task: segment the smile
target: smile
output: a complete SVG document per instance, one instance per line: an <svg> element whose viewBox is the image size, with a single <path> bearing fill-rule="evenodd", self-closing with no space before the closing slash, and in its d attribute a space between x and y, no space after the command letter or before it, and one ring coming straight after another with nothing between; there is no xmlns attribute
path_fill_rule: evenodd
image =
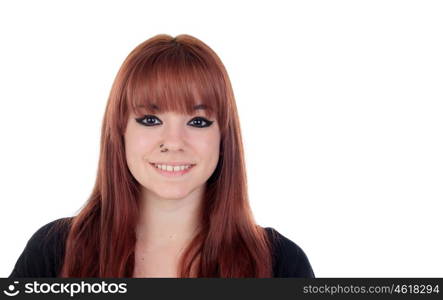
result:
<svg viewBox="0 0 443 300"><path fill-rule="evenodd" d="M173 166L161 164L150 163L151 166L160 174L167 177L177 177L182 176L190 172L190 171L195 165L196 164L185 165Z"/></svg>

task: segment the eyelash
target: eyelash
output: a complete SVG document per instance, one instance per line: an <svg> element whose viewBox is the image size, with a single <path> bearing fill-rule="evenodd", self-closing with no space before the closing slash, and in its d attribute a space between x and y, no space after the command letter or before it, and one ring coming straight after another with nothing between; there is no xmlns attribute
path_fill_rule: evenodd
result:
<svg viewBox="0 0 443 300"><path fill-rule="evenodd" d="M160 124L147 124L146 122L142 122L145 120L150 118L154 118L158 120L159 120L156 116L150 115L145 115L145 116L138 118L135 119L137 122L145 126L155 126ZM194 126L192 127L203 128L208 127L212 125L213 121L210 121L204 118L200 117L197 117L190 121L199 120L201 120L207 124L208 125L198 126Z"/></svg>

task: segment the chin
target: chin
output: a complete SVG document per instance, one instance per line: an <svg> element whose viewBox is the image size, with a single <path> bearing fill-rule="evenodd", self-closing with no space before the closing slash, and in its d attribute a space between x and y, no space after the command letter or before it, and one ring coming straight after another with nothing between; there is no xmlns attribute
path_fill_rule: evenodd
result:
<svg viewBox="0 0 443 300"><path fill-rule="evenodd" d="M189 192L181 190L179 191L175 191L172 189L165 193L166 192L161 192L155 193L160 197L169 200L179 200L184 198L189 195Z"/></svg>

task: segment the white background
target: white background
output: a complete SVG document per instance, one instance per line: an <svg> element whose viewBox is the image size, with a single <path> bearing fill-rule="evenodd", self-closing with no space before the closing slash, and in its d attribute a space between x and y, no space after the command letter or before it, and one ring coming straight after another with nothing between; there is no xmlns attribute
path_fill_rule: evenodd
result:
<svg viewBox="0 0 443 300"><path fill-rule="evenodd" d="M306 253L317 277L443 277L442 207L443 189L443 3L439 1L171 1L126 1L2 1L0 5L0 185L0 232L1 240L0 277L8 276L30 236L43 225L58 218L74 215L91 193L97 169L101 122L110 88L119 67L132 49L145 40L159 33L175 35L186 33L201 39L219 55L228 70L237 100L246 155L250 201L258 224L273 227L299 245Z"/></svg>

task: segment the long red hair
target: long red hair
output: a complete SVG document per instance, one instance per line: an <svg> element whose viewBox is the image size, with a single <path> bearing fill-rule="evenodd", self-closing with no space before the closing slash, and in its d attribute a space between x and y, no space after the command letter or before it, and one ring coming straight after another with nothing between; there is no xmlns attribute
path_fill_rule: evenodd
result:
<svg viewBox="0 0 443 300"><path fill-rule="evenodd" d="M184 252L179 265L179 277L191 277L191 268L196 270L196 277L212 277L233 278L250 277L257 278L272 277L272 246L264 228L256 224L249 205L244 155L240 126L234 95L226 69L215 52L201 41L192 36L183 34L174 37L160 33L137 46L127 57L120 68L111 89L102 125L98 172L92 193L85 205L72 220L66 243L64 260L59 276L64 277L132 277L134 266L134 255L136 239L135 230L138 219L138 197L141 187L130 172L125 159L124 134L130 110L138 114L148 111L155 105L161 110L192 114L194 105L203 103L208 108L210 116L216 116L221 131L220 156L216 169L207 182L203 202L201 229Z"/></svg>

